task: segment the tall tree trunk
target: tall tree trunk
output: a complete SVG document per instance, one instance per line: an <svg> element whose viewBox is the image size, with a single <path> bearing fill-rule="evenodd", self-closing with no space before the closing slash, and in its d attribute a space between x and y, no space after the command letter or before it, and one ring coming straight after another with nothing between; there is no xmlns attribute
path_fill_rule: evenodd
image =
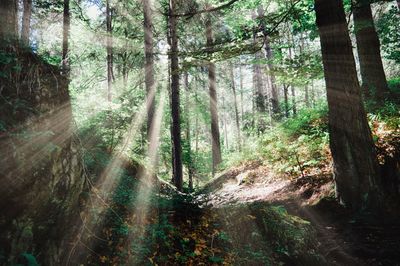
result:
<svg viewBox="0 0 400 266"><path fill-rule="evenodd" d="M275 78L273 63L272 64L273 57L273 53L270 44L269 38L268 36L264 36L265 42L264 47L265 45L266 54L268 62L268 68L269 72L268 75L270 80L271 94L270 100L271 102L272 107L272 111L274 115L279 115L280 111L279 104L278 91Z"/></svg>
<svg viewBox="0 0 400 266"><path fill-rule="evenodd" d="M243 92L244 87L243 84L243 79L242 68L241 61L239 67L240 83L240 90L241 106L241 118L243 122L244 116L244 108L243 99L244 101Z"/></svg>
<svg viewBox="0 0 400 266"><path fill-rule="evenodd" d="M214 63L210 62L208 64L209 94L210 98L211 128L212 155L212 159L213 161L212 168L213 173L214 175L218 166L222 161L220 140L220 136L218 116L217 102L216 81L216 68ZM206 30L207 46L210 47L213 45L213 39L212 24L209 16L206 21Z"/></svg>
<svg viewBox="0 0 400 266"><path fill-rule="evenodd" d="M145 58L145 80L147 103L147 132L148 140L150 141L150 133L152 126L154 114L155 106L154 100L155 96L154 68L153 43L153 22L152 20L153 16L152 5L152 1L148 0L143 0L144 28L144 36Z"/></svg>
<svg viewBox="0 0 400 266"><path fill-rule="evenodd" d="M296 98L295 88L292 84L291 86L291 90L292 102L292 106L293 116L296 116L297 114Z"/></svg>
<svg viewBox="0 0 400 266"><path fill-rule="evenodd" d="M32 13L32 0L23 0L23 16L22 20L21 39L22 43L26 46L29 46L30 26L31 17Z"/></svg>
<svg viewBox="0 0 400 266"><path fill-rule="evenodd" d="M231 63L230 67L231 85L233 93L234 99L235 118L236 123L237 137L237 142L239 151L241 151L241 137L240 126L239 115L237 97L236 88L234 72L234 65L232 64Z"/></svg>
<svg viewBox="0 0 400 266"><path fill-rule="evenodd" d="M329 111L330 146L333 159L333 169L337 195L344 204L354 210L366 207L372 207L382 200L380 178L376 153L370 129L367 120L361 96L361 90L358 81L351 43L348 33L345 15L342 0L315 0L315 7L320 39L326 86Z"/></svg>
<svg viewBox="0 0 400 266"><path fill-rule="evenodd" d="M291 87L292 105L293 117L296 116L297 112L296 102L296 98L295 89L293 85L289 86ZM293 48L289 47L289 59L292 59L292 49ZM289 36L292 42L293 46L294 48L295 46L295 45L294 41L293 36Z"/></svg>
<svg viewBox="0 0 400 266"><path fill-rule="evenodd" d="M311 90L310 97L311 103L311 107L314 107L315 105L315 95L314 86L314 82L312 79L311 84Z"/></svg>
<svg viewBox="0 0 400 266"><path fill-rule="evenodd" d="M110 6L110 0L106 0L106 29L107 33L106 42L107 49L106 47L107 53L107 98L110 103L112 99L112 91L113 69L113 50L112 29L112 10Z"/></svg>
<svg viewBox="0 0 400 266"><path fill-rule="evenodd" d="M190 91L189 86L188 72L185 72L184 75L185 98L185 111L186 119L185 117L186 125L186 139L188 147L188 163L187 167L188 169L189 189L192 190L193 188L193 163L192 159L191 140L191 136L190 131L191 127L190 122L190 99L189 95Z"/></svg>
<svg viewBox="0 0 400 266"><path fill-rule="evenodd" d="M70 0L64 0L63 15L63 32L62 53L62 70L64 75L68 75L69 73L69 64L68 59L69 45L70 25Z"/></svg>
<svg viewBox="0 0 400 266"><path fill-rule="evenodd" d="M170 54L171 80L171 89L170 87L171 103L172 129L171 131L172 135L173 151L173 163L174 183L176 187L179 191L182 191L183 183L182 165L181 146L181 137L180 114L180 102L179 79L179 70L178 47L177 24L177 17L175 16L176 4L176 0L169 0L169 7L170 14L169 18L170 38L170 45L171 49Z"/></svg>
<svg viewBox="0 0 400 266"><path fill-rule="evenodd" d="M285 112L285 117L288 118L289 116L289 109L288 94L288 89L289 85L285 85L285 83L283 87L284 89L284 96Z"/></svg>
<svg viewBox="0 0 400 266"><path fill-rule="evenodd" d="M1 25L0 30L0 39L2 40L1 45L5 45L7 43L3 40L10 41L17 39L17 15L16 4L17 0L1 0L0 3L0 21Z"/></svg>
<svg viewBox="0 0 400 266"><path fill-rule="evenodd" d="M224 141L226 150L229 150L229 144L227 128L227 123L226 112L223 111L226 110L225 99L226 98L222 96L222 111L223 109L222 116L221 126L223 129L224 137Z"/></svg>
<svg viewBox="0 0 400 266"><path fill-rule="evenodd" d="M309 109L310 105L309 93L309 89L308 85L305 85L305 101L306 107L308 107Z"/></svg>
<svg viewBox="0 0 400 266"><path fill-rule="evenodd" d="M363 90L366 96L377 101L379 104L383 101L388 92L388 87L380 53L380 43L375 27L370 4L370 0L360 0L354 4L353 9L354 25L359 59Z"/></svg>

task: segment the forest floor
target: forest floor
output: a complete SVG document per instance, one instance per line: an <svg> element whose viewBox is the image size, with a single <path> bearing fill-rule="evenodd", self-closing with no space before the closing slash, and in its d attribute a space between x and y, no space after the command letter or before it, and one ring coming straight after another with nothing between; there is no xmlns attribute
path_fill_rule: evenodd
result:
<svg viewBox="0 0 400 266"><path fill-rule="evenodd" d="M110 203L113 209L105 219L99 238L107 240L94 247L94 255L88 257L86 265L275 265L400 265L400 223L396 219L390 221L364 213L358 214L351 213L336 201L330 163L327 158L319 167L307 169L301 174L280 175L270 169L266 161L248 161L230 168L213 179L193 194L178 193L172 186L163 181L157 185L159 189L149 196L146 203L142 199L136 201L135 196L140 179L135 178L134 170L123 177ZM400 150L400 133L386 132L378 133L378 154L381 162L393 158L395 162ZM144 218L137 211L141 205L148 207Z"/></svg>
<svg viewBox="0 0 400 266"><path fill-rule="evenodd" d="M280 178L259 162L249 162L238 167L229 170L210 183L206 187L210 192L206 204L215 208L224 206L254 202L266 202L272 205L283 206L290 215L294 215L311 222L312 227L316 230L316 240L318 244L318 253L325 259L325 263L329 265L400 265L400 224L382 220L378 221L369 217L355 217L343 208L334 198L334 187L332 175L328 172L314 176L300 176L292 179Z"/></svg>

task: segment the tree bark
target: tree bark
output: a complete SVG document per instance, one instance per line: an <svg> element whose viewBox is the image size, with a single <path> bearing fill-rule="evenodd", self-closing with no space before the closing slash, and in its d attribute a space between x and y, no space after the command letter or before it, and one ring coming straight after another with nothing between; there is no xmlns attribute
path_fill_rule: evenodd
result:
<svg viewBox="0 0 400 266"><path fill-rule="evenodd" d="M22 43L26 46L29 46L30 26L31 17L32 13L32 0L23 0L23 16L22 20L21 39Z"/></svg>
<svg viewBox="0 0 400 266"><path fill-rule="evenodd" d="M292 84L291 86L291 90L292 102L292 108L293 116L296 116L297 114L296 98L295 88Z"/></svg>
<svg viewBox="0 0 400 266"><path fill-rule="evenodd" d="M171 80L171 89L170 87L171 103L172 131L171 129L173 148L173 168L174 178L173 176L174 183L178 191L182 191L183 185L182 163L181 148L181 137L180 114L180 102L179 79L179 70L178 47L177 24L177 17L174 16L176 8L176 0L170 0L169 3L170 12L169 21L171 49L170 54Z"/></svg>
<svg viewBox="0 0 400 266"><path fill-rule="evenodd" d="M289 110L288 95L288 89L289 85L285 85L283 86L284 90L284 96L285 112L285 117L288 118L289 116Z"/></svg>
<svg viewBox="0 0 400 266"><path fill-rule="evenodd" d="M241 118L243 122L244 116L244 108L243 99L244 101L243 92L244 87L243 84L243 79L242 70L241 61L239 67L240 83L240 91L241 107Z"/></svg>
<svg viewBox="0 0 400 266"><path fill-rule="evenodd" d="M68 75L69 73L69 64L68 59L69 45L70 25L70 0L64 0L63 15L63 32L62 53L62 70L64 75Z"/></svg>
<svg viewBox="0 0 400 266"><path fill-rule="evenodd" d="M4 41L11 41L17 39L17 30L16 32L17 26L17 11L15 7L16 7L16 0L1 0L0 3L0 21L1 25L0 30L0 37L2 41L2 45L5 45Z"/></svg>
<svg viewBox="0 0 400 266"><path fill-rule="evenodd" d="M143 0L143 6L144 22L143 26L144 30L144 39L145 61L145 82L147 102L147 135L148 141L150 141L150 137L154 114L155 106L154 100L155 96L154 68L153 42L153 23L152 19L153 15L152 6L152 1L148 0Z"/></svg>
<svg viewBox="0 0 400 266"><path fill-rule="evenodd" d="M308 85L305 85L305 101L306 107L308 107L309 109L310 105L309 93L309 89Z"/></svg>
<svg viewBox="0 0 400 266"><path fill-rule="evenodd" d="M237 142L239 151L241 151L241 138L240 125L239 114L237 97L235 79L234 72L234 68L233 64L230 65L230 69L231 83L234 100L235 118L237 134Z"/></svg>
<svg viewBox="0 0 400 266"><path fill-rule="evenodd" d="M189 95L190 91L189 86L188 72L185 72L184 75L185 98L185 110L186 120L185 118L186 124L186 139L188 147L188 163L187 167L188 169L189 189L193 191L193 163L192 159L191 140L191 136L190 132L191 128L190 121L190 99Z"/></svg>
<svg viewBox="0 0 400 266"><path fill-rule="evenodd" d="M280 111L279 104L278 91L275 78L274 71L273 62L272 64L273 57L273 53L270 44L269 38L268 36L264 36L265 42L265 46L266 54L268 62L268 68L269 72L268 75L270 80L271 94L271 98L270 98L272 109L272 113L275 115L279 115Z"/></svg>
<svg viewBox="0 0 400 266"><path fill-rule="evenodd" d="M210 101L211 125L212 158L213 162L212 167L213 175L214 175L218 166L222 161L220 139L219 122L217 104L216 79L216 68L214 63L210 62L209 61L208 66L209 91ZM207 46L210 47L213 45L213 37L212 26L210 18L207 18L206 23L206 30Z"/></svg>
<svg viewBox="0 0 400 266"><path fill-rule="evenodd" d="M113 50L112 29L112 10L110 6L110 0L106 0L106 27L107 35L106 39L107 61L107 98L110 103L112 99L112 91L113 69ZM68 1L70 0L65 0Z"/></svg>
<svg viewBox="0 0 400 266"><path fill-rule="evenodd" d="M348 33L345 15L342 0L315 0L315 7L320 39L326 86L329 111L330 146L333 159L333 170L337 194L342 203L354 210L359 210L366 207L378 206L382 199L379 171L375 148L363 104L352 49L351 43Z"/></svg>
<svg viewBox="0 0 400 266"><path fill-rule="evenodd" d="M355 33L357 45L357 49L359 58L361 76L362 80L362 88L366 97L374 100L379 103L383 101L389 90L382 62L380 50L380 42L375 27L369 0L360 0L354 4L353 11Z"/></svg>

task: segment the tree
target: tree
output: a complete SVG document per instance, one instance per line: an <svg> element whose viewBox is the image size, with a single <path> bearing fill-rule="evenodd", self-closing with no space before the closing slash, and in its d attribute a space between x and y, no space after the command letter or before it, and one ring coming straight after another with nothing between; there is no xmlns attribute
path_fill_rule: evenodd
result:
<svg viewBox="0 0 400 266"><path fill-rule="evenodd" d="M357 44L357 48L359 59L362 82L362 86L365 96L375 100L378 102L382 102L385 96L388 92L388 87L385 74L383 67L380 50L380 42L375 27L370 4L370 0L360 0L353 4L353 12L355 33Z"/></svg>
<svg viewBox="0 0 400 266"><path fill-rule="evenodd" d="M0 30L0 39L2 40L2 45L5 45L5 42L3 42L5 40L6 42L11 41L17 39L18 34L17 11L17 2L19 1L13 0L4 0L0 1L0 21L1 25Z"/></svg>
<svg viewBox="0 0 400 266"><path fill-rule="evenodd" d="M110 103L112 99L112 91L113 69L113 51L112 30L112 9L110 6L110 0L106 0L106 30L107 34L106 38L107 62L107 98Z"/></svg>
<svg viewBox="0 0 400 266"><path fill-rule="evenodd" d="M144 0L143 3L144 25L143 23L144 37L145 61L145 80L146 94L148 103L147 110L147 137L150 142L150 133L152 125L154 113L155 106L154 99L155 96L154 69L153 40L153 22L152 20L153 14L151 5L152 1Z"/></svg>
<svg viewBox="0 0 400 266"><path fill-rule="evenodd" d="M191 140L191 136L190 129L191 131L190 120L190 106L189 108L190 102L189 95L190 91L189 86L189 75L187 71L184 74L185 99L185 110L186 120L185 118L186 124L186 131L187 153L187 164L189 183L189 189L192 190L193 188L193 162L192 157Z"/></svg>
<svg viewBox="0 0 400 266"><path fill-rule="evenodd" d="M266 104L264 96L264 86L261 66L260 66L262 58L264 57L262 51L258 51L254 54L255 60L255 62L253 66L253 86L255 99L254 99L256 110L261 113L264 113L266 110ZM258 31L254 30L253 35L253 42L255 46L257 42L257 32ZM253 19L256 19L257 17L254 11L252 15Z"/></svg>
<svg viewBox="0 0 400 266"><path fill-rule="evenodd" d="M31 17L32 13L32 0L23 0L23 12L22 23L21 36L21 40L24 45L29 46L30 26Z"/></svg>
<svg viewBox="0 0 400 266"><path fill-rule="evenodd" d="M211 124L211 131L212 153L212 158L213 162L212 167L213 174L214 174L218 166L222 161L220 139L220 133L219 129L217 100L216 83L216 68L214 62L209 62L208 65L209 92L210 102ZM208 16L206 20L206 32L207 46L212 48L213 42L213 36L212 25L210 16Z"/></svg>
<svg viewBox="0 0 400 266"><path fill-rule="evenodd" d="M273 114L278 115L280 112L278 94L278 89L276 83L274 71L274 67L272 62L273 58L273 54L272 49L270 45L270 40L268 36L265 36L265 46L266 54L268 62L268 76L270 80L271 92L271 98L270 98L272 109Z"/></svg>
<svg viewBox="0 0 400 266"><path fill-rule="evenodd" d="M175 15L176 5L176 0L169 0L169 23L170 47L170 65L171 81L170 86L171 108L172 123L171 130L171 135L173 147L173 154L172 158L173 172L174 176L173 177L174 183L176 187L179 191L182 191L183 182L182 165L181 137L180 114L180 103L179 80L179 63L178 52L177 19Z"/></svg>
<svg viewBox="0 0 400 266"><path fill-rule="evenodd" d="M239 114L238 105L236 88L234 72L234 66L232 63L230 66L230 72L231 84L234 100L235 119L236 124L237 136L238 148L240 152L241 149L241 140L240 125Z"/></svg>
<svg viewBox="0 0 400 266"><path fill-rule="evenodd" d="M342 0L315 0L316 20L319 32L327 93L329 116L330 147L333 159L333 170L336 186L337 196L345 205L354 210L367 207L372 207L383 199L382 197L376 153L370 129L367 120L361 96L361 89L357 79L357 74L345 17Z"/></svg>
<svg viewBox="0 0 400 266"><path fill-rule="evenodd" d="M64 74L68 74L69 70L68 69L69 66L68 61L69 38L70 32L70 0L64 0L63 15L63 32L62 53L62 67Z"/></svg>

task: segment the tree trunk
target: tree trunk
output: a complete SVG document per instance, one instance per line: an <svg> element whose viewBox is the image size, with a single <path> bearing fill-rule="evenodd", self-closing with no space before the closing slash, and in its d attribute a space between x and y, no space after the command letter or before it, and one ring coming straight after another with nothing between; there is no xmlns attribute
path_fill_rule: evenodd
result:
<svg viewBox="0 0 400 266"><path fill-rule="evenodd" d="M21 39L22 43L26 46L29 46L30 26L31 17L32 13L32 0L23 0L23 16L22 20Z"/></svg>
<svg viewBox="0 0 400 266"><path fill-rule="evenodd" d="M337 195L341 202L353 210L360 210L360 208L378 206L382 196L379 176L378 165L375 148L363 104L352 49L351 43L348 33L345 15L342 0L315 0L315 7L320 39L326 86L329 111L330 146L333 159L333 169Z"/></svg>
<svg viewBox="0 0 400 266"><path fill-rule="evenodd" d="M16 0L1 0L0 3L0 21L1 25L0 30L1 45L5 45L4 39L5 41L9 41L14 40L17 38L17 30L16 32L17 26L16 27L17 21L17 10L15 9L16 5Z"/></svg>
<svg viewBox="0 0 400 266"><path fill-rule="evenodd" d="M143 1L144 27L144 38L145 60L145 82L147 102L147 137L150 142L150 137L154 114L155 105L154 101L155 95L154 68L153 43L153 20L152 22L153 14L152 7L151 5L152 1L147 0Z"/></svg>
<svg viewBox="0 0 400 266"><path fill-rule="evenodd" d="M69 72L68 54L69 46L70 25L70 0L64 0L63 17L63 32L62 53L62 70L64 75L67 75Z"/></svg>
<svg viewBox="0 0 400 266"><path fill-rule="evenodd" d="M191 130L190 121L190 102L189 91L190 93L189 87L188 72L184 72L184 76L185 96L185 110L186 120L185 118L186 124L186 139L188 147L188 163L187 167L188 169L189 189L192 190L193 188L193 163L192 158L191 143L191 139L190 128Z"/></svg>
<svg viewBox="0 0 400 266"><path fill-rule="evenodd" d="M234 100L235 118L236 124L238 148L240 152L241 150L241 137L240 126L239 115L237 99L236 86L235 84L234 67L232 63L230 66L230 69L231 83L233 94Z"/></svg>
<svg viewBox="0 0 400 266"><path fill-rule="evenodd" d="M285 85L283 86L284 90L284 96L285 112L285 117L288 118L289 116L289 110L288 95L288 89L289 85Z"/></svg>
<svg viewBox="0 0 400 266"><path fill-rule="evenodd" d="M224 141L226 150L229 150L229 144L227 128L227 123L226 112L223 111L226 110L225 99L226 98L222 96L222 113L221 126L223 129L224 137Z"/></svg>
<svg viewBox="0 0 400 266"><path fill-rule="evenodd" d="M174 183L178 191L182 191L183 183L182 165L181 146L181 137L180 114L180 103L179 80L179 70L178 47L177 24L177 17L174 16L175 12L176 4L176 0L170 0L170 14L169 21L171 49L170 53L171 81L170 96L171 94L171 105L172 127L171 134L172 132L173 154L173 163Z"/></svg>
<svg viewBox="0 0 400 266"><path fill-rule="evenodd" d="M106 39L107 61L107 98L110 103L112 99L112 91L113 69L113 50L112 29L112 10L110 6L110 0L106 0L106 27L107 35ZM68 1L70 0L65 0Z"/></svg>
<svg viewBox="0 0 400 266"><path fill-rule="evenodd" d="M211 125L211 132L212 138L211 136L212 148L212 158L213 162L212 167L213 175L214 175L218 166L222 161L220 140L220 136L218 116L217 102L216 81L216 71L215 64L209 61L208 66L209 92L210 100ZM206 30L207 46L210 47L213 45L213 37L212 26L210 18L207 18L206 23Z"/></svg>
<svg viewBox="0 0 400 266"><path fill-rule="evenodd" d="M291 91L292 101L292 105L293 117L297 115L296 97L295 88L292 84L291 87Z"/></svg>
<svg viewBox="0 0 400 266"><path fill-rule="evenodd" d="M310 105L309 92L309 88L307 84L305 87L305 101L306 107L308 107L309 109Z"/></svg>
<svg viewBox="0 0 400 266"><path fill-rule="evenodd" d="M266 36L264 37L265 41L265 46L266 54L268 62L268 68L269 72L268 74L270 81L271 92L271 96L270 101L271 101L272 111L274 115L279 115L280 111L279 104L278 92L275 79L274 70L272 62L273 58L273 53L270 44L269 38L270 37Z"/></svg>
<svg viewBox="0 0 400 266"><path fill-rule="evenodd" d="M354 24L360 67L362 82L362 86L365 96L374 100L379 103L383 101L388 92L388 87L384 70L381 58L379 39L374 26L374 22L370 5L369 0L360 0L354 5L353 10Z"/></svg>
<svg viewBox="0 0 400 266"><path fill-rule="evenodd" d="M244 116L244 108L243 99L244 101L243 94L243 90L244 88L243 83L243 79L242 70L241 61L239 67L240 83L240 90L241 106L241 118L243 122Z"/></svg>

